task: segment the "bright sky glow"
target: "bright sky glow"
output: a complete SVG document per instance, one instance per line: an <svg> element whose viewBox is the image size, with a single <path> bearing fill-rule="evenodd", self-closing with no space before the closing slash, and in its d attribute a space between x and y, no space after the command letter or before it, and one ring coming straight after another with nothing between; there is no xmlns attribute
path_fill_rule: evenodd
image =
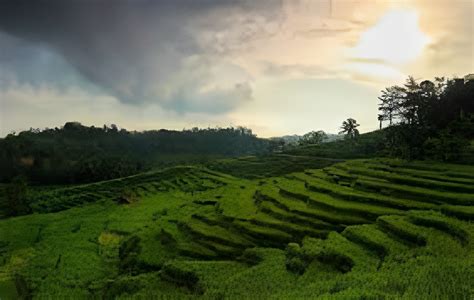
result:
<svg viewBox="0 0 474 300"><path fill-rule="evenodd" d="M371 27L362 34L356 47L353 49L354 57L358 58L378 60L393 64L405 64L414 61L419 57L430 40L428 36L420 30L418 13L413 10L392 10L386 13L375 26Z"/></svg>

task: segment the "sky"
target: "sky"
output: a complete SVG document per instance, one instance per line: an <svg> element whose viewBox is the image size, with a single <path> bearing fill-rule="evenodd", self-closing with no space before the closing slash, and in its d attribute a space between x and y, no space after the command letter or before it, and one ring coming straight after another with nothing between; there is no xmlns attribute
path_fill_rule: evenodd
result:
<svg viewBox="0 0 474 300"><path fill-rule="evenodd" d="M227 126L248 126L260 137L301 134L314 130L336 133L342 121L350 117L358 120L362 132L378 129L377 98L384 87L403 83L408 74L420 79L430 79L436 76L461 77L474 71L474 0L160 0L1 0L0 5L0 136L31 128L57 128L69 121L78 121L86 125L114 124L130 130Z"/></svg>

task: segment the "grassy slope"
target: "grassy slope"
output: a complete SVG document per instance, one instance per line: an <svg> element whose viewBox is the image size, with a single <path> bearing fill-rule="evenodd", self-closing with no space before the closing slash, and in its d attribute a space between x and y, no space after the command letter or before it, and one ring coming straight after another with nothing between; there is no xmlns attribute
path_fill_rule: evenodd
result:
<svg viewBox="0 0 474 300"><path fill-rule="evenodd" d="M348 161L321 169L299 166L298 172L278 177L264 177L281 171L253 158L244 158L242 165L233 160L212 168L228 171L250 179L239 178L201 167L179 167L101 183L62 188L53 188L31 193L36 214L0 220L0 296L61 296L144 297L165 296L172 297L239 298L251 296L255 298L305 298L340 299L368 297L405 298L409 299L464 298L474 297L473 273L474 267L474 210L474 167L418 162L407 163L402 161L379 159ZM140 194L138 202L126 205L116 203L117 196L125 186ZM251 174L254 164L260 165L260 174Z"/></svg>

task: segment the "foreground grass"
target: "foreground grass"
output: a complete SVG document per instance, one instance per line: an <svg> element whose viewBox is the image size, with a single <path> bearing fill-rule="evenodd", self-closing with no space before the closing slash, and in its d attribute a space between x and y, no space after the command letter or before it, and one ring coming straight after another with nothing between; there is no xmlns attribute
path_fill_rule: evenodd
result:
<svg viewBox="0 0 474 300"><path fill-rule="evenodd" d="M244 163L234 170L241 178L200 167L179 167L96 184L45 189L30 194L34 214L0 220L0 298L31 297L40 298L49 297L158 298L261 298L382 299L468 299L474 296L473 201L472 184L474 167L377 159L348 161L321 169L310 169L278 177L246 176L239 174L250 168L254 158L244 158ZM133 190L139 201L120 205L119 195L124 188ZM222 170L237 165L233 159ZM268 173L280 172L277 167Z"/></svg>

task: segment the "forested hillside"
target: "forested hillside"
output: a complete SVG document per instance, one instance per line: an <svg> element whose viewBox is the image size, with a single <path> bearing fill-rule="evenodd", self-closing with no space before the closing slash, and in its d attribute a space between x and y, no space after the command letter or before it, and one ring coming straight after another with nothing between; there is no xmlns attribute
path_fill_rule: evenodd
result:
<svg viewBox="0 0 474 300"><path fill-rule="evenodd" d="M33 129L10 135L0 141L0 181L9 181L16 176L21 175L31 182L52 184L90 182L111 179L138 173L158 166L171 165L182 162L199 161L205 160L210 157L223 157L266 153L270 151L273 142L255 137L251 130L243 127L231 128L214 128L202 129L194 128L190 130L175 131L171 130L158 130L139 132L131 132L113 125L101 128L84 126L77 122L68 122L62 128L48 129Z"/></svg>
<svg viewBox="0 0 474 300"><path fill-rule="evenodd" d="M419 82L410 76L403 85L388 87L381 92L379 107L379 115L373 117L378 119L380 123L380 130L363 134L359 134L355 120L349 119L355 122L348 131L342 130L347 135L345 140L315 145L305 145L301 147L290 147L286 152L290 154L319 156L335 158L357 158L379 156L387 156L408 159L428 159L442 161L465 163L474 163L474 80L456 78L450 79L442 77Z"/></svg>

